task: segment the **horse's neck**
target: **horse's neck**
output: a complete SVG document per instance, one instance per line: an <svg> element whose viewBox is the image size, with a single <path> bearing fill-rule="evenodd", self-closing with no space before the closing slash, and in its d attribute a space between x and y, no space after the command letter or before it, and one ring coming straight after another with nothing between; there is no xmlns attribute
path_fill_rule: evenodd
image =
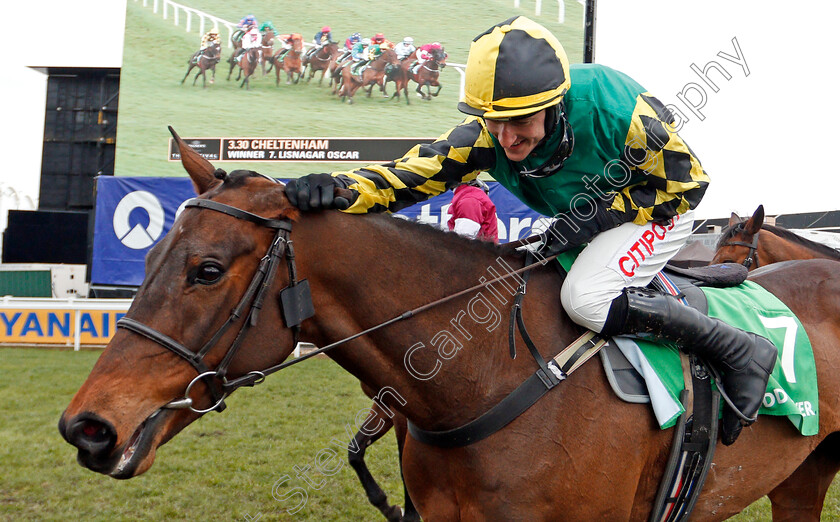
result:
<svg viewBox="0 0 840 522"><path fill-rule="evenodd" d="M511 361L508 346L508 321L517 283L514 275L503 284L499 283L423 311L407 319L364 336L333 352L332 358L374 390L393 389L407 402L400 410L422 427L442 429L459 425L483 413L537 369L520 342L518 358ZM416 233L381 219L338 216L340 223L331 223L326 230L340 231L320 240L319 248L309 253L297 252L302 266L316 266L318 273L300 275L311 279L313 287L330 288L329 296L321 295L315 308L329 311L313 325L316 344L332 343L444 297L522 267L522 258L503 258L491 249L440 233L417 229ZM544 354L553 353L573 339L576 329L560 316L559 277L547 268L533 274L524 306L529 332ZM360 275L350 277L349 266Z"/></svg>

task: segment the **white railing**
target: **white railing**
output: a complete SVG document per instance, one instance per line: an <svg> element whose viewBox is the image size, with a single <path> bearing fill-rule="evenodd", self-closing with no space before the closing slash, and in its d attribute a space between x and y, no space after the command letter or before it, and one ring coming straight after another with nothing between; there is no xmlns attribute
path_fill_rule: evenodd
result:
<svg viewBox="0 0 840 522"><path fill-rule="evenodd" d="M558 18L558 23L565 23L565 5L564 0L558 0L559 7ZM535 16L540 16L542 8L542 0L536 0L535 11ZM514 7L519 9L520 5L520 0L514 0ZM579 3L584 4L586 0L578 0Z"/></svg>
<svg viewBox="0 0 840 522"><path fill-rule="evenodd" d="M451 67L455 68L458 72L460 76L459 93L459 100L462 100L464 98L465 84L465 74L466 64L462 64L452 63L446 62L447 67Z"/></svg>
<svg viewBox="0 0 840 522"><path fill-rule="evenodd" d="M227 45L228 49L233 46L232 41L232 37L238 28L236 23L231 22L191 7L186 6L169 0L142 0L144 8L152 2L154 14L161 12L164 20L168 20L170 11L171 11L173 20L175 26L180 26L181 16L182 11L186 19L185 24L185 29L187 33L192 31L194 17L198 17L199 21L198 26L198 34L203 35L209 29L208 22L212 22L212 27L218 31L221 26L225 27L228 32ZM315 45L304 41L304 48L308 48ZM141 0L133 0L137 2Z"/></svg>
<svg viewBox="0 0 840 522"><path fill-rule="evenodd" d="M228 21L218 17L190 7L168 0L142 0L144 8L151 3L155 14L161 13L164 20L169 19L170 11L175 25L180 27L181 13L183 12L185 19L185 28L186 32L191 32L193 28L193 21L196 16L199 20L198 27L198 34L202 35L212 27L218 30L223 26L228 30L227 46L232 48L232 35L237 30L236 23ZM141 0L134 0L137 2Z"/></svg>

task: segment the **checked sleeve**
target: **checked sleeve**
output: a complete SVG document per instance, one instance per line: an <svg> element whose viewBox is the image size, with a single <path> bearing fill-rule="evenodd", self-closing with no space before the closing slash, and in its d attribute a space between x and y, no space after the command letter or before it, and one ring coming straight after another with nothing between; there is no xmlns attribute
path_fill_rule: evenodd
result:
<svg viewBox="0 0 840 522"><path fill-rule="evenodd" d="M621 222L633 222L640 225L652 221L667 219L695 208L703 197L710 179L691 149L673 129L674 117L660 101L648 93L638 94L626 139L622 159L634 178L639 174L644 174L644 182L625 187L616 193L609 205L609 212Z"/></svg>
<svg viewBox="0 0 840 522"><path fill-rule="evenodd" d="M381 165L372 165L350 171L333 173L345 187L358 192L359 196L345 213L394 212L449 190L463 182L475 179L481 171L490 169L495 164L495 154L492 141L477 118L470 117L429 144L416 145L400 159Z"/></svg>

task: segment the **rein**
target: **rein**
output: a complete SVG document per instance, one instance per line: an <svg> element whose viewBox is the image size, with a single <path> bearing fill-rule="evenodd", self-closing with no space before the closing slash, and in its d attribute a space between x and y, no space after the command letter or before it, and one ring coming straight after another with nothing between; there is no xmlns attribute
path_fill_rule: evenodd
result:
<svg viewBox="0 0 840 522"><path fill-rule="evenodd" d="M123 317L117 323L117 327L131 331L153 341L189 362L199 374L185 388L184 397L167 403L162 409L189 409L196 413L202 414L211 411L222 411L226 408L224 400L231 392L242 386L252 386L262 383L266 376L330 350L357 338L403 320L408 319L422 312L520 273L527 272L556 258L558 254L550 256L521 268L405 312L386 321L290 361L284 362L259 371L253 371L232 380L226 378L228 368L249 329L256 324L267 292L273 283L277 266L284 257L288 263L289 285L279 293L286 327L293 329L293 346L297 344L302 321L315 315L307 280L298 281L292 241L289 237L293 226L289 219L271 219L262 217L229 205L210 200L194 198L187 202L185 208L209 209L277 231L275 237L261 261L247 290L227 320L197 353L170 337L129 317ZM246 319L221 362L214 371L205 364L205 356L219 341L226 331L245 313L248 306ZM196 409L189 395L192 387L199 381L204 381L210 391L214 404L210 408Z"/></svg>
<svg viewBox="0 0 840 522"><path fill-rule="evenodd" d="M758 255L757 253L759 237L759 231L753 235L753 239L751 243L749 243L742 241L730 241L726 242L721 246L743 246L749 249L748 255L744 261L740 263L748 269L754 265L758 269ZM738 223L733 231L733 235L736 233L743 232L744 228L742 223Z"/></svg>

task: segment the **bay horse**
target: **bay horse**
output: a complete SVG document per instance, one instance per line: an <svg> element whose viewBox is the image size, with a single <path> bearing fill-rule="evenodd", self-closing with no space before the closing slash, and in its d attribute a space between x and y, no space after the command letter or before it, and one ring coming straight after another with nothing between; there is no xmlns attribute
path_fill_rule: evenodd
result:
<svg viewBox="0 0 840 522"><path fill-rule="evenodd" d="M395 84L395 92L392 96L392 98L400 99L401 92L404 93L406 103L410 105L410 99L408 93L409 76L411 67L414 62L412 54L405 58L401 59L397 65L386 68L386 76L383 85L393 81Z"/></svg>
<svg viewBox="0 0 840 522"><path fill-rule="evenodd" d="M266 29L262 36L261 45L261 61L260 63L262 71L262 75L266 76L266 69L265 65L270 59L274 52L275 32L271 29Z"/></svg>
<svg viewBox="0 0 840 522"><path fill-rule="evenodd" d="M337 93L340 88L341 80L341 69L352 62L351 52L348 50L342 50L330 64L327 73L330 79L328 86L333 87L332 92L333 96Z"/></svg>
<svg viewBox="0 0 840 522"><path fill-rule="evenodd" d="M321 76L318 83L321 85L325 75L329 70L339 53L337 43L331 42L324 45L310 55L304 57L303 62L304 71L307 83L311 81L316 72L321 71Z"/></svg>
<svg viewBox="0 0 840 522"><path fill-rule="evenodd" d="M338 94L342 101L352 104L354 94L359 88L370 87L367 91L367 96L370 97L374 85L378 85L383 86L386 66L391 65L396 65L399 63L395 52L391 49L384 49L378 57L368 63L362 70L360 74L353 73L354 64L349 64L341 68L341 84Z"/></svg>
<svg viewBox="0 0 840 522"><path fill-rule="evenodd" d="M423 99L430 100L434 96L438 96L442 87L439 81L439 76L440 72L445 66L445 62L447 55L443 48L430 50L431 57L423 63L416 67L417 71L416 74L413 69L409 71L409 78L418 84L416 91ZM431 87L437 87L436 92L431 92ZM426 94L421 90L426 86Z"/></svg>
<svg viewBox="0 0 840 522"><path fill-rule="evenodd" d="M258 65L261 61L261 49L256 47L247 49L237 60L231 55L230 62L230 70L227 79L229 81L232 73L235 66L239 65L239 72L235 81L239 81L244 75L240 88L244 86L248 91L250 88L250 78L254 73Z"/></svg>
<svg viewBox="0 0 840 522"><path fill-rule="evenodd" d="M302 73L302 68L301 57L303 49L303 38L301 34L297 33L292 33L289 38L292 47L288 49L281 49L272 57L276 78L276 85L279 87L281 70L285 71L287 78L286 84L298 83Z"/></svg>
<svg viewBox="0 0 840 522"><path fill-rule="evenodd" d="M212 72L210 83L213 84L215 80L215 68L221 57L221 46L218 44L214 44L201 51L196 52L190 59L188 63L188 69L180 84L183 84L192 70L198 67L198 71L194 77L193 86L195 86L198 77L201 76L203 80L203 87L206 88L206 72L209 68Z"/></svg>
<svg viewBox="0 0 840 522"><path fill-rule="evenodd" d="M764 208L761 204L751 217L744 220L733 212L726 228L722 231L712 263L732 262L743 264L750 270L773 263L791 260L816 259L831 259L840 262L840 251L808 239L781 227L764 224Z"/></svg>
<svg viewBox="0 0 840 522"><path fill-rule="evenodd" d="M59 433L78 450L79 464L121 480L141 475L152 466L158 448L208 411L223 409L225 394L241 386L257 384L291 354L297 340L332 349L327 355L377 394L378 403L393 409L424 430L446 430L464 425L490 409L535 372L537 364L527 355L510 359L505 319L520 302L501 281L475 291L475 282L487 282L489 267L514 279L512 268L524 266L524 254L380 214L358 216L337 211L302 213L288 203L282 184L253 171L219 171L175 135L187 170L199 197L189 202L166 236L146 256L146 276L120 327L59 419ZM667 461L672 434L659 428L651 415L615 396L600 365L590 360L505 427L478 442L454 448L427 445L408 435L402 453L403 480L425 521L478 520L646 520ZM742 432L736 444L716 447L715 460L693 512L696 520L724 520L769 494L775 520L818 520L825 494L840 466L840 377L834 369L840 365L840 263L823 259L773 264L751 273L749 277L789 306L805 327L813 347L819 384L820 433L803 438L786 418L765 416ZM533 268L521 308L533 342L543 357L552 356L583 333L562 310L558 292L565 276L550 263Z"/></svg>

